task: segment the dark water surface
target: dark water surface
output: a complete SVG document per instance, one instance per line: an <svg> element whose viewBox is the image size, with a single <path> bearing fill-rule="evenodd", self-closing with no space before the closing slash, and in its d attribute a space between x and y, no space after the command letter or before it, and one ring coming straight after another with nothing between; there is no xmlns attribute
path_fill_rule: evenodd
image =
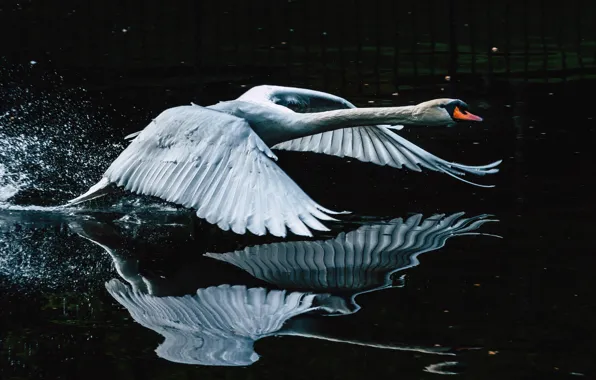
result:
<svg viewBox="0 0 596 380"><path fill-rule="evenodd" d="M496 188L476 188L439 173L398 170L316 154L278 152L280 166L317 202L328 208L355 212L313 239L242 236L224 232L191 216L187 211L148 200L135 204L135 196L121 195L91 203L85 208L60 212L22 205L58 205L92 184L123 147L122 136L139 128L165 107L194 101L203 105L235 97L247 88L222 84L207 95L126 90L89 95L96 104L110 104L110 110L90 117L100 132L77 132L82 122L75 123L56 144L66 144L77 154L67 155L65 145L55 151L52 161L40 153L33 166L13 165L12 170L27 170L35 186L27 186L0 208L0 379L233 379L382 378L428 379L452 373L467 379L586 377L594 376L596 301L593 177L595 132L593 99L578 94L592 89L590 83L504 88L485 95L470 91L453 94L469 103L472 111L486 118L482 124L440 128L408 128L399 134L442 158L466 164L484 164L502 158L501 172L478 180ZM43 135L43 131L21 128L39 117L33 105L3 131L9 137ZM356 105L403 104L444 96L438 90L386 99L355 99ZM69 175L58 175L59 168L67 168Z"/></svg>

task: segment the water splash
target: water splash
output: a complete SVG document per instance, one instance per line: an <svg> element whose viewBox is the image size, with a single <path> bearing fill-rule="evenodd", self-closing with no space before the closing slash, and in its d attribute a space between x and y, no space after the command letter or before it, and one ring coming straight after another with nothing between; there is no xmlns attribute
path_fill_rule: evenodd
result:
<svg viewBox="0 0 596 380"><path fill-rule="evenodd" d="M84 89L59 89L39 90L32 86L9 83L0 86L0 202L9 201L14 204L59 204L73 197L97 181L101 174L125 147L118 128L112 125L108 113L90 101Z"/></svg>
<svg viewBox="0 0 596 380"><path fill-rule="evenodd" d="M21 188L22 184L26 182L26 179L22 174L15 178L15 175L8 173L5 166L0 163L0 204L4 203L14 196Z"/></svg>

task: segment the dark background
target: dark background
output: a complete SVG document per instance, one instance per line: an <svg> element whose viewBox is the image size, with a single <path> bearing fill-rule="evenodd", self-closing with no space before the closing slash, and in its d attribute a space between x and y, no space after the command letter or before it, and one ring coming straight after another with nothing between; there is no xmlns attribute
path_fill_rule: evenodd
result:
<svg viewBox="0 0 596 380"><path fill-rule="evenodd" d="M24 1L4 0L1 7L2 56L12 63L37 62L41 70L58 70L66 82L92 89L118 87L151 90L157 88L192 89L198 97L211 85L222 83L253 85L273 80L277 83L339 92L347 96L386 96L400 90L445 84L445 76L450 75L452 86L458 82L489 88L501 79L512 83L540 83L593 78L595 65L596 9L594 2L583 0L556 3L534 0L510 1L419 1L415 2L370 0L332 1L297 0L280 1L182 0L173 2L132 0L99 2L87 0L77 1Z"/></svg>
<svg viewBox="0 0 596 380"><path fill-rule="evenodd" d="M317 202L332 209L350 210L361 216L404 217L415 211L426 215L464 211L470 216L490 212L501 221L482 230L504 236L502 240L474 237L451 240L442 251L422 257L420 266L411 270L407 287L362 296L363 311L337 324L342 335L419 344L479 345L485 349L465 358L461 377L473 379L528 379L589 377L593 372L596 315L593 240L595 139L593 95L596 63L596 2L584 0L553 3L545 1L262 1L5 1L0 2L0 113L15 117L0 119L0 132L8 139L37 137L44 144L0 151L0 163L27 172L34 183L10 201L14 204L56 205L79 194L93 184L123 148L122 136L138 130L165 108L192 102L205 105L232 98L258 84L290 85L332 92L360 106L407 104L444 96L463 98L485 121L480 125L443 129L405 129L399 133L437 156L466 164L485 164L502 158L501 173L478 180L498 187L481 190L439 173L415 173L314 154L279 152L280 166ZM0 377L12 379L144 378L334 378L393 377L429 379L438 377L421 370L439 359L294 338L264 339L255 344L262 360L247 369L185 366L158 359L153 351L162 338L131 321L129 315L105 293L102 282L117 276L102 250L72 233L62 219L32 223L14 212L2 227L0 322ZM180 238L157 250L170 261L163 271L197 264L197 273L216 285L239 274L197 259L206 249L266 241L226 234L199 223L192 244ZM146 265L155 269L164 261L145 259ZM150 244L140 238L142 252Z"/></svg>

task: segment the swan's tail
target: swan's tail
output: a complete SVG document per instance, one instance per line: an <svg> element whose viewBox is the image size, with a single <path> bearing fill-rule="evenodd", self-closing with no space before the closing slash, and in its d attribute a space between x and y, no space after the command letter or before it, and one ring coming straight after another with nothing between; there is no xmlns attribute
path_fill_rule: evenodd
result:
<svg viewBox="0 0 596 380"><path fill-rule="evenodd" d="M82 203L92 199L98 198L107 194L114 190L114 186L108 179L104 177L97 183L89 188L89 190L83 194L71 200L69 200L65 206L70 206Z"/></svg>

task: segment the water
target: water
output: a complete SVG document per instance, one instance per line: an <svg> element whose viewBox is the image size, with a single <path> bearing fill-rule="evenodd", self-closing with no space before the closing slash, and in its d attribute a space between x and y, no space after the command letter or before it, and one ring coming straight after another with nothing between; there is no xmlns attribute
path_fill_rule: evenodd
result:
<svg viewBox="0 0 596 380"><path fill-rule="evenodd" d="M116 92L44 91L24 85L3 88L0 124L0 235L0 377L4 379L113 378L361 378L368 376L428 379L447 374L472 379L594 376L594 259L592 179L594 128L591 100L575 95L591 85L533 86L483 94L465 90L457 94L486 122L446 129L403 129L400 134L440 157L467 164L482 164L504 158L500 173L479 179L495 189L478 189L438 173L397 170L315 154L278 152L280 166L316 201L328 208L355 212L313 239L240 236L224 232L191 216L188 211L156 200L121 193L74 208L57 207L93 184L126 144L121 137L139 128L165 107L192 101L204 105L235 97L246 88L221 82L211 97L198 98L182 91L174 96L130 90L138 97L125 97ZM402 104L442 96L439 89L373 101ZM357 99L356 104L366 106L371 99Z"/></svg>

